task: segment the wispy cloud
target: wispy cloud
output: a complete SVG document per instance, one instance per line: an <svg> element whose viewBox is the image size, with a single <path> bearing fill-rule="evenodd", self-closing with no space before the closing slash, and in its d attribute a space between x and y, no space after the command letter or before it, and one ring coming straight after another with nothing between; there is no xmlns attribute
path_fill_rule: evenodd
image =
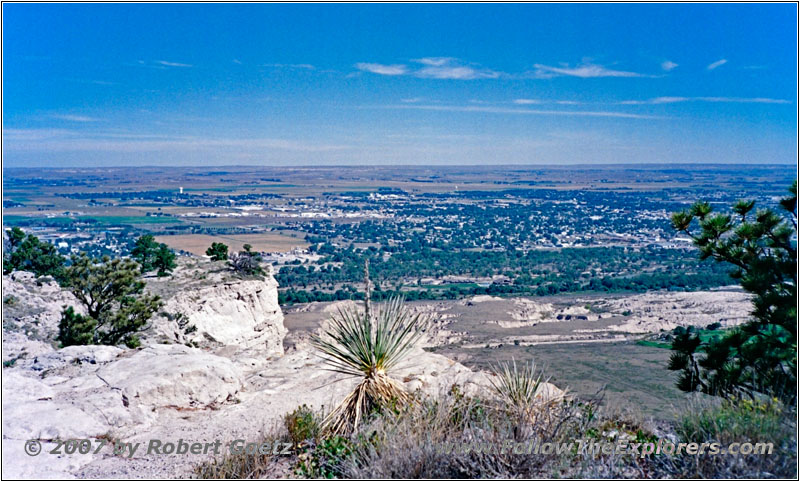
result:
<svg viewBox="0 0 800 482"><path fill-rule="evenodd" d="M167 67L173 67L188 68L193 66L190 64L175 62L163 60L156 60L155 63L156 64Z"/></svg>
<svg viewBox="0 0 800 482"><path fill-rule="evenodd" d="M626 118L635 119L661 119L661 116L645 115L611 111L568 111L513 108L478 106L434 105L403 104L397 105L380 106L379 108L396 109L411 109L450 112L479 113L516 115L535 115L558 116L593 117Z"/></svg>
<svg viewBox="0 0 800 482"><path fill-rule="evenodd" d="M627 100L619 102L619 104L626 105L641 105L664 104L670 103L685 102L691 100L690 98L686 97L677 97L663 96L654 98L642 100Z"/></svg>
<svg viewBox="0 0 800 482"><path fill-rule="evenodd" d="M679 66L680 65L676 63L668 60L665 60L665 61L661 63L661 67L663 70L668 72L673 70Z"/></svg>
<svg viewBox="0 0 800 482"><path fill-rule="evenodd" d="M412 60L410 61L420 66L410 66L406 64L387 64L364 62L354 64L357 69L375 74L391 76L412 75L420 78L464 80L498 78L502 73L461 62L457 59L448 57L426 57Z"/></svg>
<svg viewBox="0 0 800 482"><path fill-rule="evenodd" d="M390 65L384 64L363 62L355 64L355 67L359 70L381 75L395 76L408 74L408 70L407 66L402 64L394 64Z"/></svg>
<svg viewBox="0 0 800 482"><path fill-rule="evenodd" d="M514 99L513 102L514 104L523 105L527 105L540 104L543 102L542 101L535 99L519 98L521 99Z"/></svg>
<svg viewBox="0 0 800 482"><path fill-rule="evenodd" d="M237 151L259 149L267 149L302 152L320 152L335 151L352 148L348 145L320 143L309 141L274 138L222 138L187 136L124 134L111 132L89 133L60 129L6 129L3 134L8 136L4 149L16 151L37 151L70 152L93 151L119 152L197 151L217 149Z"/></svg>
<svg viewBox="0 0 800 482"><path fill-rule="evenodd" d="M567 63L557 67L540 64L535 64L532 76L539 78L549 78L561 76L569 76L583 78L616 77L647 77L648 75L635 72L618 70L613 69L597 64L585 63L575 66L569 66Z"/></svg>
<svg viewBox="0 0 800 482"><path fill-rule="evenodd" d="M92 79L80 79L70 78L66 81L73 82L83 84L97 85L108 86L117 85L117 83L109 81Z"/></svg>
<svg viewBox="0 0 800 482"><path fill-rule="evenodd" d="M727 59L721 59L712 63L707 66L707 70L711 71L727 63Z"/></svg>
<svg viewBox="0 0 800 482"><path fill-rule="evenodd" d="M501 73L486 69L480 68L460 63L457 59L442 57L432 57L428 58L416 59L413 61L425 66L415 71L414 75L421 78L450 79L466 80L475 79L498 78Z"/></svg>
<svg viewBox="0 0 800 482"><path fill-rule="evenodd" d="M292 64L270 63L261 65L264 67L277 68L297 69L306 70L314 70L316 69L314 65L304 63Z"/></svg>
<svg viewBox="0 0 800 482"><path fill-rule="evenodd" d="M571 100L545 100L522 98L512 100L513 104L522 105L528 105L547 104L570 105L579 105L583 103L577 101Z"/></svg>
<svg viewBox="0 0 800 482"><path fill-rule="evenodd" d="M189 68L193 67L193 65L185 63L171 61L165 60L138 60L135 62L130 63L126 63L123 65L131 66L142 67L154 69L161 69L184 68Z"/></svg>
<svg viewBox="0 0 800 482"><path fill-rule="evenodd" d="M80 115L66 114L54 114L49 117L56 119L73 122L78 122L82 123L91 122L96 122L100 121L100 119L92 117Z"/></svg>
<svg viewBox="0 0 800 482"><path fill-rule="evenodd" d="M666 104L688 102L701 102L724 103L749 103L772 104L792 104L790 100L759 97L750 98L734 97L688 97L664 96L643 100L627 100L618 103L625 105L647 105Z"/></svg>

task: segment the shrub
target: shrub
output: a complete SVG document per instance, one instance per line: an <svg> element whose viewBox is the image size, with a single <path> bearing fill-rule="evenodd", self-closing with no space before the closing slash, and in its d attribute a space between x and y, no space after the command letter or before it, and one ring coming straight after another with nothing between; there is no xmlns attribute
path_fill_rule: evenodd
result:
<svg viewBox="0 0 800 482"><path fill-rule="evenodd" d="M337 435L323 437L317 444L312 446L309 450L298 457L298 463L296 469L296 474L308 478L323 478L328 479L345 477L344 468L346 463L353 453L353 444L348 438Z"/></svg>
<svg viewBox="0 0 800 482"><path fill-rule="evenodd" d="M686 442L716 442L725 447L732 443L773 443L772 455L749 454L677 457L658 460L668 466L663 468L675 477L692 478L737 478L752 479L775 478L795 478L797 473L796 409L782 404L778 399L746 400L708 400L696 399L679 418L676 429L679 440Z"/></svg>
<svg viewBox="0 0 800 482"><path fill-rule="evenodd" d="M508 415L516 409L485 399L467 396L455 387L448 395L438 398L427 398L396 413L385 414L374 419L360 430L354 446L353 455L344 461L343 474L349 478L508 478L551 477L556 473L567 475L572 473L562 469L567 466L577 466L576 454L569 452L561 454L514 454L511 449L502 454L500 448L510 443L568 443L583 436L594 419L594 406L590 403L563 400L552 408L551 416L540 418L524 433L519 430L518 419ZM482 449L481 453L471 450L477 447Z"/></svg>
<svg viewBox="0 0 800 482"><path fill-rule="evenodd" d="M534 418L534 412L537 408L536 395L542 381L542 375L538 374L534 362L523 364L520 368L513 359L512 363L502 362L493 369L495 377L489 379L492 386L507 410L514 415L526 419Z"/></svg>
<svg viewBox="0 0 800 482"><path fill-rule="evenodd" d="M257 253L252 251L252 246L248 244L243 245L244 250L231 255L229 261L229 265L238 275L249 276L262 275L264 271L260 264L262 260L261 256Z"/></svg>
<svg viewBox="0 0 800 482"><path fill-rule="evenodd" d="M288 414L284 418L285 425L292 443L295 447L299 447L306 441L316 437L319 433L319 423L315 414L308 406L304 404Z"/></svg>

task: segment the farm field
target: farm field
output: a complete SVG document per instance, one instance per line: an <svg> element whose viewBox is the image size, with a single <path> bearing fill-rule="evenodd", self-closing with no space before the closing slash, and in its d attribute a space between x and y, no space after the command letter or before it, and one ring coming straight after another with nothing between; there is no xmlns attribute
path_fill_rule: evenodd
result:
<svg viewBox="0 0 800 482"><path fill-rule="evenodd" d="M214 242L220 242L226 244L231 252L243 250L243 244L250 244L255 251L264 252L287 252L297 248L304 248L309 245L301 238L296 238L280 234L265 233L261 234L223 235L207 235L201 234L156 236L156 241L167 244L171 248L188 252L200 256L204 255L207 248Z"/></svg>

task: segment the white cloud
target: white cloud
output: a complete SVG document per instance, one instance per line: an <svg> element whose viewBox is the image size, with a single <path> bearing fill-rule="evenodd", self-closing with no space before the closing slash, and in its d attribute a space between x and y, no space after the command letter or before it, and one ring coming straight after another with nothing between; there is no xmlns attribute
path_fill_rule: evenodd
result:
<svg viewBox="0 0 800 482"><path fill-rule="evenodd" d="M575 116L576 117L601 117L620 118L643 119L659 119L664 117L657 116L634 114L622 112L608 111L566 111L514 108L471 106L459 106L406 104L404 105L395 105L383 106L383 108L394 109L412 109L451 112L481 113L498 114L523 115Z"/></svg>
<svg viewBox="0 0 800 482"><path fill-rule="evenodd" d="M783 99L778 99L759 97L752 98L730 97L677 97L665 96L642 100L627 100L618 103L625 105L646 105L665 104L685 102L700 102L723 103L749 103L772 104L790 104L791 101Z"/></svg>
<svg viewBox="0 0 800 482"><path fill-rule="evenodd" d="M527 105L546 104L571 105L580 105L581 102L570 100L546 100L530 99L522 98L520 99L516 99L512 101L514 104L521 105Z"/></svg>
<svg viewBox="0 0 800 482"><path fill-rule="evenodd" d="M611 69L601 65L586 63L577 66L571 67L565 64L559 67L550 66L539 64L534 64L535 70L532 75L539 78L550 78L560 76L569 76L583 78L612 77L645 77L646 75L634 72L624 71Z"/></svg>
<svg viewBox="0 0 800 482"><path fill-rule="evenodd" d="M668 60L665 61L661 63L661 67L663 70L668 72L673 70L674 69L680 65L676 63Z"/></svg>
<svg viewBox="0 0 800 482"><path fill-rule="evenodd" d="M650 99L642 100L628 100L620 102L620 104L629 105L659 104L673 103L680 102L684 102L692 99L683 97L674 97L664 96Z"/></svg>
<svg viewBox="0 0 800 482"><path fill-rule="evenodd" d="M414 73L417 77L439 79L455 79L464 80L492 78L498 78L500 74L490 70L478 70L468 66L443 65L441 66L430 66L422 68Z"/></svg>
<svg viewBox="0 0 800 482"><path fill-rule="evenodd" d="M759 97L755 98L724 97L698 97L697 100L709 102L741 103L753 103L776 104L789 104L793 102L783 99L763 98Z"/></svg>
<svg viewBox="0 0 800 482"><path fill-rule="evenodd" d="M711 71L729 62L725 59L721 59L712 63L707 66L707 70Z"/></svg>
<svg viewBox="0 0 800 482"><path fill-rule="evenodd" d="M393 76L406 75L411 75L421 78L468 80L475 79L498 78L501 73L490 70L464 64L453 58L445 57L427 57L412 60L412 62L422 65L422 67L412 68L404 64L386 64L361 62L355 65L356 69L376 74Z"/></svg>
<svg viewBox="0 0 800 482"><path fill-rule="evenodd" d="M421 78L446 79L468 80L475 79L496 78L500 76L500 73L487 69L483 69L461 63L458 59L447 57L428 57L414 60L414 62L419 63L425 66L415 71L414 75Z"/></svg>
<svg viewBox="0 0 800 482"><path fill-rule="evenodd" d="M53 114L51 117L55 119L63 120L73 122L97 122L101 119L81 115L65 114Z"/></svg>
<svg viewBox="0 0 800 482"><path fill-rule="evenodd" d="M415 59L411 60L414 62L419 63L426 65L433 66L442 66L452 62L455 59L448 57L424 57L426 58Z"/></svg>
<svg viewBox="0 0 800 482"><path fill-rule="evenodd" d="M365 63L363 62L355 64L355 67L360 70L376 74L393 76L404 75L409 72L407 66L400 64L394 64L390 65L375 63Z"/></svg>

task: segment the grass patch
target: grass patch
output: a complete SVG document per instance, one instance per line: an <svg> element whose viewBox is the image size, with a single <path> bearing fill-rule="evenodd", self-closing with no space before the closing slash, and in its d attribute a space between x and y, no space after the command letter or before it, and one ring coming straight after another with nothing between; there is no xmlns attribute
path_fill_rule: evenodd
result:
<svg viewBox="0 0 800 482"><path fill-rule="evenodd" d="M667 349L671 349L671 343L664 342L652 340L636 340L636 345L648 347L651 347Z"/></svg>

